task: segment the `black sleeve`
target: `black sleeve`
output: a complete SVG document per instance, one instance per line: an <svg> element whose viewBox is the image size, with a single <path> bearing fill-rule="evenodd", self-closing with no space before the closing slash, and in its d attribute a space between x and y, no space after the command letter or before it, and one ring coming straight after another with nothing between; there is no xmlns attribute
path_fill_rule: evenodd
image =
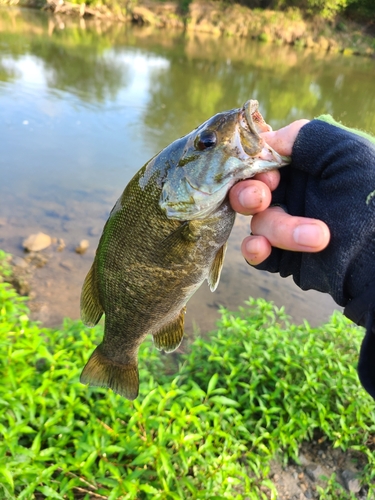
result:
<svg viewBox="0 0 375 500"><path fill-rule="evenodd" d="M291 165L282 169L280 185L273 195L273 203L282 205L290 214L320 219L329 226L331 234L331 241L326 249L318 253L302 253L273 249L269 258L257 267L272 272L279 272L282 277L291 275L298 286L304 290L313 289L330 294L339 305L346 306L349 301L361 294L365 287L375 280L375 146L369 141L352 133L319 120L313 120L302 128L294 145Z"/></svg>
<svg viewBox="0 0 375 500"><path fill-rule="evenodd" d="M361 347L358 369L360 381L369 394L375 399L375 197L375 145L369 140L349 131L314 119L301 129L294 144L291 164L281 170L281 183L273 195L273 203L282 205L290 214L320 219L328 225L332 237L327 248L319 253L302 253L273 249L269 258L257 267L272 272L279 272L282 277L292 275L297 285L304 290L313 289L330 294L338 304L345 307L344 314L358 324L366 327L366 334Z"/></svg>

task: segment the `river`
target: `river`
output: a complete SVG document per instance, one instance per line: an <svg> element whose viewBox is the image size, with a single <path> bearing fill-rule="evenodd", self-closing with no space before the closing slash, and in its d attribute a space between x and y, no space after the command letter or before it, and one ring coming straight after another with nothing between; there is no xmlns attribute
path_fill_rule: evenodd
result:
<svg viewBox="0 0 375 500"><path fill-rule="evenodd" d="M263 44L235 37L220 39L208 35L159 30L95 21L74 20L67 17L53 17L41 12L8 8L0 11L0 248L23 257L22 241L29 235L41 231L65 241L66 247L59 253L55 246L43 251L49 259L47 265L36 270L32 279L34 292L30 305L33 317L48 325L59 325L64 317L78 318L80 287L92 261L101 230L113 205L132 176L155 153L217 112L240 106L249 98L258 99L261 112L274 129L301 117L310 118L328 112L346 124L375 133L375 60L295 49L291 47ZM278 307L284 306L296 323L306 319L313 325L326 321L336 306L329 296L312 291L302 292L288 279L254 270L244 262L239 250L242 239L249 231L249 220L238 216L231 238L220 285L215 293L211 293L205 283L188 304L187 330L194 326L203 332L212 329L218 317L219 304L235 311L250 296L273 300ZM73 251L81 239L89 239L90 247L83 256Z"/></svg>

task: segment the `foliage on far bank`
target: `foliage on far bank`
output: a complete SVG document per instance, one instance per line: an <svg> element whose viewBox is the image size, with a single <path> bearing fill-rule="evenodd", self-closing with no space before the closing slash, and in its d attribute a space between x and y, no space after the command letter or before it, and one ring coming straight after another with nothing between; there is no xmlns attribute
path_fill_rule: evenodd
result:
<svg viewBox="0 0 375 500"><path fill-rule="evenodd" d="M375 13L375 3L371 0L238 0L238 2L252 9L257 8L265 9L282 10L293 8L297 8L307 15L316 15L321 16L325 19L331 19L340 14L352 16L363 19L373 20Z"/></svg>
<svg viewBox="0 0 375 500"><path fill-rule="evenodd" d="M217 329L206 337L195 339L184 355L161 355L148 341L142 346L139 359L141 387L139 399L130 402L105 389L85 387L79 383L79 373L102 335L101 327L85 328L81 323L67 320L60 330L46 329L28 319L29 312L24 300L6 283L0 283L0 366L2 382L0 389L0 497L6 499L48 498L53 499L96 498L121 499L276 499L277 494L269 475L270 459L276 455L284 461L297 457L299 446L318 432L336 447L356 450L365 454L368 463L361 478L368 500L374 496L375 459L370 447L375 432L374 403L359 385L355 367L363 330L354 327L340 314L334 315L329 323L319 328L291 325L284 312L263 300L251 300L235 314L223 309ZM331 478L321 492L321 498L353 498Z"/></svg>
<svg viewBox="0 0 375 500"><path fill-rule="evenodd" d="M356 54L374 57L375 53L375 3L371 0L284 0L175 0L169 1L159 0L89 0L0 0L0 5L16 5L26 7L35 7L56 14L58 20L57 25L61 26L60 15L87 19L94 18L104 21L115 20L166 29L212 34L216 36L253 38L263 42L272 42L276 44L290 44L300 48L334 52L342 52L346 55Z"/></svg>

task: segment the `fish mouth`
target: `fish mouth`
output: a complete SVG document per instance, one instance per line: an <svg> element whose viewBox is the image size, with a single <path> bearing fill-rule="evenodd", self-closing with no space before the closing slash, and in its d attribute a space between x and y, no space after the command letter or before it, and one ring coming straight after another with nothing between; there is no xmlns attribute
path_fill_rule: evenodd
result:
<svg viewBox="0 0 375 500"><path fill-rule="evenodd" d="M246 121L247 126L252 134L258 135L263 132L268 132L272 131L272 127L266 123L263 117L259 111L259 104L257 100L251 99L243 105L240 121Z"/></svg>
<svg viewBox="0 0 375 500"><path fill-rule="evenodd" d="M259 134L272 131L272 127L267 124L259 110L259 104L257 100L249 99L240 111L239 118L240 126L251 134L259 137L261 150L252 155L250 151L248 153L251 158L260 160L261 164L259 164L261 169L269 162L273 163L273 168L277 168L289 163L290 163L290 158L279 154L270 146L264 140Z"/></svg>

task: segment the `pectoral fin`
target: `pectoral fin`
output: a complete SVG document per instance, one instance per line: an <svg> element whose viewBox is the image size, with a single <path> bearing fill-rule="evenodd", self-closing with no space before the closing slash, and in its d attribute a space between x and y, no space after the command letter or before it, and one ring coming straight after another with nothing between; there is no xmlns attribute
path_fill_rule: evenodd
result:
<svg viewBox="0 0 375 500"><path fill-rule="evenodd" d="M125 364L121 364L110 359L101 352L101 345L99 345L92 354L81 375L80 379L81 383L90 385L110 388L115 392L130 400L134 400L138 396L139 382L138 370L136 356L131 363Z"/></svg>
<svg viewBox="0 0 375 500"><path fill-rule="evenodd" d="M81 295L80 303L81 313L81 318L84 323L88 326L93 326L97 324L101 317L104 311L100 303L99 298L99 292L97 286L95 274L94 262L89 271L85 279L82 290Z"/></svg>
<svg viewBox="0 0 375 500"><path fill-rule="evenodd" d="M155 347L159 350L162 350L168 353L172 352L178 348L181 343L183 337L184 331L184 317L186 308L184 307L177 318L162 328L160 331L153 335L153 339Z"/></svg>
<svg viewBox="0 0 375 500"><path fill-rule="evenodd" d="M218 251L213 262L211 267L209 273L207 280L210 288L212 292L217 288L220 278L222 268L227 247L227 243L225 243Z"/></svg>

